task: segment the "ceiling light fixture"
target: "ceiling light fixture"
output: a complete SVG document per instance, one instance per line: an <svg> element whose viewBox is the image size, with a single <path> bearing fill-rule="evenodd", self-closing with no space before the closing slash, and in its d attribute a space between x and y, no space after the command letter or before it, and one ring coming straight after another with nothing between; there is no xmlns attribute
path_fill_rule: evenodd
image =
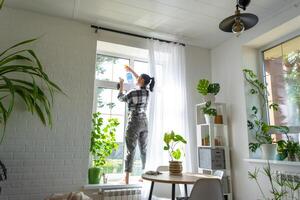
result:
<svg viewBox="0 0 300 200"><path fill-rule="evenodd" d="M227 32L231 32L236 34L236 36L239 36L242 32L251 28L256 25L258 21L258 17L256 15L249 13L241 13L239 8L246 10L246 7L249 5L250 1L251 0L237 0L235 15L233 15L224 19L219 25L219 27L222 31Z"/></svg>

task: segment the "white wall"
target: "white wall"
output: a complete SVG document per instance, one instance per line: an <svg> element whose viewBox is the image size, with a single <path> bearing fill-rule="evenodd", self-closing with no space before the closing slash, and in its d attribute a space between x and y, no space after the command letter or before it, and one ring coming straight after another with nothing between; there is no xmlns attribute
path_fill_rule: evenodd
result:
<svg viewBox="0 0 300 200"><path fill-rule="evenodd" d="M299 7L291 7L276 16L270 16L270 19L261 23L252 29L244 33L238 38L235 37L227 41L215 48L211 50L212 79L220 83L222 89L220 95L217 96L217 100L227 103L229 106L229 119L231 138L231 143L232 147L231 152L232 157L234 197L237 200L250 200L257 199L259 191L255 185L248 180L247 170L253 169L253 165L246 162L242 159L248 158L249 154L248 147L247 121L246 104L244 82L242 71L244 67L255 69L257 68L257 50L246 47L244 45L255 38L271 30L281 24L299 15L300 13ZM285 170L296 170L289 168L285 168Z"/></svg>
<svg viewBox="0 0 300 200"><path fill-rule="evenodd" d="M0 158L8 167L8 181L3 184L1 200L14 199L31 200L44 198L47 194L55 192L65 192L77 190L86 183L88 164L89 136L93 96L94 74L96 43L97 39L140 47L145 46L145 41L140 39L107 32L102 32L95 34L88 24L83 24L76 22L42 15L24 11L5 8L0 13L0 25L1 29L0 36L1 50L19 41L35 37L42 37L31 47L35 49L51 79L58 83L68 96L56 95L53 115L54 126L52 130L43 127L36 117L26 113L23 107L18 105L9 122L4 143L0 145ZM198 78L210 78L210 54L209 50L191 46L187 46L187 66L188 94L190 102L190 117L194 118L193 106L200 101L196 92L195 87Z"/></svg>

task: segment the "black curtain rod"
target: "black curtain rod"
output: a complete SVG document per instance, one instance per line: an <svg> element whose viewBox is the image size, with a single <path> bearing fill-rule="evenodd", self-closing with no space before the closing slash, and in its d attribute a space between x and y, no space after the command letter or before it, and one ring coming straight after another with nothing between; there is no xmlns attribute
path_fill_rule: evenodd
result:
<svg viewBox="0 0 300 200"><path fill-rule="evenodd" d="M117 33L122 34L128 35L130 36L142 38L146 39L150 39L157 40L162 42L171 43L180 44L178 45L187 46L183 43L177 42L166 40L161 39L152 37L145 36L137 34L121 31L108 28L106 28L94 25L90 25L92 26L90 27L95 29L95 32L98 32L98 30L103 30Z"/></svg>

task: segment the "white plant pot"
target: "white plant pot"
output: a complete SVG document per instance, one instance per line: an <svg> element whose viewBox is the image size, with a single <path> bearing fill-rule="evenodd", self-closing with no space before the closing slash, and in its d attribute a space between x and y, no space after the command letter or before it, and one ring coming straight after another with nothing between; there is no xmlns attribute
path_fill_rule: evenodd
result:
<svg viewBox="0 0 300 200"><path fill-rule="evenodd" d="M269 160L274 160L276 159L277 145L278 144L263 144L261 145L262 155L262 159Z"/></svg>
<svg viewBox="0 0 300 200"><path fill-rule="evenodd" d="M215 101L215 95L213 94L206 94L208 95L204 96L203 97L204 102L209 102L209 101L213 104Z"/></svg>
<svg viewBox="0 0 300 200"><path fill-rule="evenodd" d="M207 124L214 124L214 120L215 116L211 116L211 115L206 114L204 115L206 123Z"/></svg>

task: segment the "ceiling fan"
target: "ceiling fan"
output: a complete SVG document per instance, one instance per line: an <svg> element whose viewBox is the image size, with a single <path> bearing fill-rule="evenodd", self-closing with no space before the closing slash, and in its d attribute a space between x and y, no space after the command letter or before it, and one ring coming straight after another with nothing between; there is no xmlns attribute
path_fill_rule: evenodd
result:
<svg viewBox="0 0 300 200"><path fill-rule="evenodd" d="M245 11L247 6L249 5L251 0L237 0L236 9L235 14L226 18L222 21L220 22L219 27L222 31L227 32L232 32L238 35L236 36L239 36L242 32L251 28L256 25L258 21L258 17L256 15L249 13L241 13L240 10L241 9Z"/></svg>

